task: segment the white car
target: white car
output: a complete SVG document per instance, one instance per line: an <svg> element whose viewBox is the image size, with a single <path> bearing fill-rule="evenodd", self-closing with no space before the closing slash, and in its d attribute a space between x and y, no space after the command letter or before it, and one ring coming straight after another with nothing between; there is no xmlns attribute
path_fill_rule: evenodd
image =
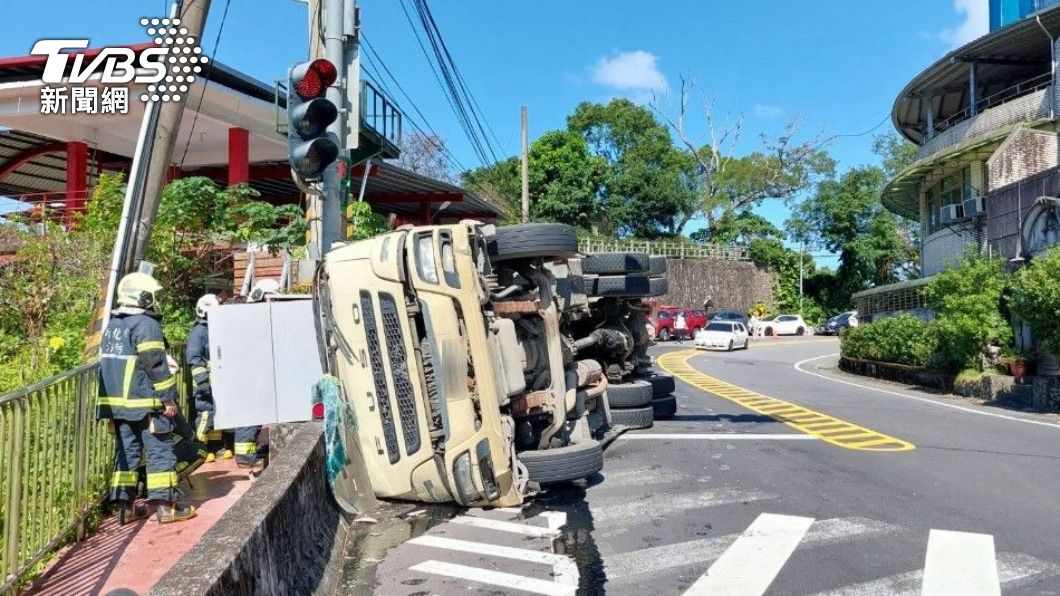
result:
<svg viewBox="0 0 1060 596"><path fill-rule="evenodd" d="M749 333L747 328L742 322L730 321L713 321L708 323L706 327L697 333L694 339L695 348L706 349L723 349L730 351L736 348L748 349L749 345Z"/></svg>
<svg viewBox="0 0 1060 596"><path fill-rule="evenodd" d="M812 328L806 324L801 315L778 315L772 319L760 322L759 325L765 336L784 335L796 335L801 336L812 332Z"/></svg>

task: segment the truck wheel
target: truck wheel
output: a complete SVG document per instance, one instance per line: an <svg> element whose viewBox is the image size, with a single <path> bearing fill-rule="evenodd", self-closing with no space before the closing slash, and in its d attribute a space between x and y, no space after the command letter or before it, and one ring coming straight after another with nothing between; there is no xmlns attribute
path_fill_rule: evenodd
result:
<svg viewBox="0 0 1060 596"><path fill-rule="evenodd" d="M664 275L668 270L666 256L654 255L650 256L649 271L648 269L649 275L655 277Z"/></svg>
<svg viewBox="0 0 1060 596"><path fill-rule="evenodd" d="M653 397L656 398L668 395L674 392L676 388L675 381L671 375L658 373L654 373L641 379L651 384Z"/></svg>
<svg viewBox="0 0 1060 596"><path fill-rule="evenodd" d="M608 404L613 408L639 408L649 404L653 396L653 386L649 382L642 380L634 380L630 382L618 384L609 384L606 391L607 393Z"/></svg>
<svg viewBox="0 0 1060 596"><path fill-rule="evenodd" d="M592 280L589 290L589 295L599 297L644 297L650 293L651 285L648 277L641 275L610 275L608 276L599 276Z"/></svg>
<svg viewBox="0 0 1060 596"><path fill-rule="evenodd" d="M651 428L653 424L653 407L649 405L641 408L617 409L611 410L612 421L614 425L620 425L635 429L642 429Z"/></svg>
<svg viewBox="0 0 1060 596"><path fill-rule="evenodd" d="M495 235L488 239L487 246L492 261L498 261L527 258L568 258L576 255L578 251L578 241L574 228L564 224L546 223L529 223L497 227Z"/></svg>
<svg viewBox="0 0 1060 596"><path fill-rule="evenodd" d="M654 419L671 419L676 415L677 407L676 396L670 395L668 396L660 397L652 400L651 404L653 409Z"/></svg>
<svg viewBox="0 0 1060 596"><path fill-rule="evenodd" d="M655 297L664 295L668 293L668 280L663 277L651 277L649 280L649 290L648 297Z"/></svg>
<svg viewBox="0 0 1060 596"><path fill-rule="evenodd" d="M530 480L543 484L570 481L588 477L600 471L603 466L603 451L600 443L594 440L583 442L563 447L544 450L534 450L519 452L516 457L527 467Z"/></svg>
<svg viewBox="0 0 1060 596"><path fill-rule="evenodd" d="M649 255L643 253L629 252L606 252L591 254L583 258L581 262L583 272L589 274L601 274L606 275L636 273L643 273L650 270Z"/></svg>

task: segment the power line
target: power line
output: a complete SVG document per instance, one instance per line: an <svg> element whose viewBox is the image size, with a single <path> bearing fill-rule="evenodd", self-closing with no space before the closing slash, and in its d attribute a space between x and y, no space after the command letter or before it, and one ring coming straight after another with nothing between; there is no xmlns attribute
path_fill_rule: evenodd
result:
<svg viewBox="0 0 1060 596"><path fill-rule="evenodd" d="M417 128L419 133L426 134L425 127L435 137L440 140L442 139L413 99L374 48L362 32L362 39L368 52L365 56L367 65L374 64L385 72L400 92L414 112L418 115L424 126L420 127L413 118L409 118L410 122ZM467 169L456 157L444 143L440 143L441 147L451 161L463 171ZM374 77L392 99L395 95L390 91L380 75L376 72ZM407 117L411 115L406 112Z"/></svg>
<svg viewBox="0 0 1060 596"><path fill-rule="evenodd" d="M207 65L207 70L204 74L202 88L190 129L188 139L180 161L180 166L183 167L190 148L198 118L201 110L206 89L209 84L212 73L213 67L216 62L217 53L229 10L231 0L226 0L225 6L219 28L215 38L213 52L210 54L211 58ZM205 22L203 26L205 30Z"/></svg>

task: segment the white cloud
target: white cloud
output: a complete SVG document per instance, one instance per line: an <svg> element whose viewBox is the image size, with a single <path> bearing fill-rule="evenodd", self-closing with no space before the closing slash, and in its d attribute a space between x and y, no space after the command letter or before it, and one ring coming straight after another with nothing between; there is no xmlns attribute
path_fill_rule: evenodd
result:
<svg viewBox="0 0 1060 596"><path fill-rule="evenodd" d="M938 34L939 38L950 46L955 48L971 41L987 33L989 28L989 3L985 0L953 0L954 9L961 17L962 21L954 27L943 30Z"/></svg>
<svg viewBox="0 0 1060 596"><path fill-rule="evenodd" d="M779 117L784 114L784 108L778 105L768 104L755 104L753 107L753 112L757 118L764 119L771 119Z"/></svg>
<svg viewBox="0 0 1060 596"><path fill-rule="evenodd" d="M600 58L591 69L592 80L597 84L608 87L637 96L649 95L654 92L665 93L669 88L667 78L657 69L658 57L643 50L626 52L617 52Z"/></svg>

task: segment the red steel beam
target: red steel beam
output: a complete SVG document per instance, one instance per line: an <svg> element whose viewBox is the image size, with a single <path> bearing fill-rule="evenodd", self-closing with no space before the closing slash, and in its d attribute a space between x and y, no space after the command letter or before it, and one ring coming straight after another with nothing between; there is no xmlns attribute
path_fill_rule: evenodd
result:
<svg viewBox="0 0 1060 596"><path fill-rule="evenodd" d="M66 144L67 167L66 178L66 187L67 199L65 207L65 217L68 225L72 225L74 213L83 210L87 194L88 154L86 142L72 141Z"/></svg>
<svg viewBox="0 0 1060 596"><path fill-rule="evenodd" d="M249 145L249 131L243 128L233 127L228 130L228 155L229 159L228 172L228 186L239 184L250 182Z"/></svg>

